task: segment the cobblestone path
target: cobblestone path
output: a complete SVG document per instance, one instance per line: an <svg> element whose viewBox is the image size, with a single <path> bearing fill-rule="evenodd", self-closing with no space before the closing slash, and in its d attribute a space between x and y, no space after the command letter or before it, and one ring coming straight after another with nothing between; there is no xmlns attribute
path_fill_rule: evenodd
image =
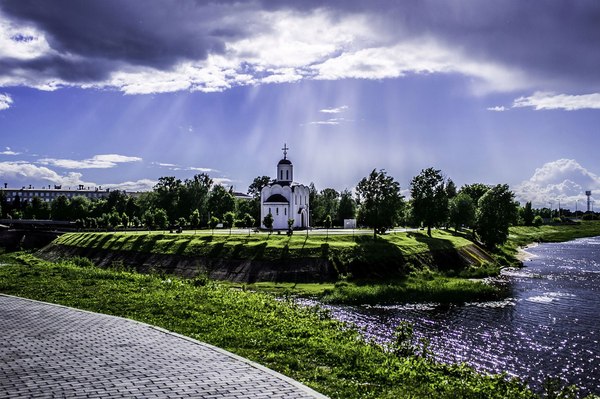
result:
<svg viewBox="0 0 600 399"><path fill-rule="evenodd" d="M307 387L282 375L215 347L144 324L120 318L81 311L60 306L0 295L0 398L292 398L326 398Z"/></svg>

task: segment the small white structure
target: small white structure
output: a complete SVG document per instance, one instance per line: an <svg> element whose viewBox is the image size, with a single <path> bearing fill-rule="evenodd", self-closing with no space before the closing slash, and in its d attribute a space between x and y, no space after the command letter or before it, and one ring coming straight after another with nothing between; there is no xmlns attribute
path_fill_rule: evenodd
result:
<svg viewBox="0 0 600 399"><path fill-rule="evenodd" d="M344 229L355 229L357 224L356 221L356 219L344 219Z"/></svg>
<svg viewBox="0 0 600 399"><path fill-rule="evenodd" d="M265 216L271 214L273 218L273 230L288 230L288 220L293 218L292 228L309 228L309 188L305 185L293 182L293 164L287 157L287 151L289 148L284 144L283 150L284 156L277 164L277 177L272 183L264 187L261 192L261 227L265 229L264 220Z"/></svg>

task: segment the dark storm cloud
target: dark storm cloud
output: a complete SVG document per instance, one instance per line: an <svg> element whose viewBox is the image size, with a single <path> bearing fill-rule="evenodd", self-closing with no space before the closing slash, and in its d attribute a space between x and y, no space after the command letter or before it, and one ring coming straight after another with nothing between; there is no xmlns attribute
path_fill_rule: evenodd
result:
<svg viewBox="0 0 600 399"><path fill-rule="evenodd" d="M127 65L146 66L165 70L183 60L204 60L208 54L223 53L226 42L253 35L268 28L262 25L256 11L289 9L302 13L324 8L334 18L352 14L364 14L377 29L386 33L380 45L389 45L408 38L429 37L477 60L490 62L523 71L528 76L544 84L541 90L600 91L600 0L526 2L519 0L493 1L469 0L457 1L435 0L348 0L328 1L306 0L238 2L234 1L150 0L7 0L0 3L0 7L6 16L17 23L32 24L44 32L50 47L61 55L28 62L19 67L34 71L52 73L69 82L99 80Z"/></svg>
<svg viewBox="0 0 600 399"><path fill-rule="evenodd" d="M204 59L208 52L222 51L223 43L219 38L210 34L211 17L210 12L219 13L219 6L200 7L194 2L187 1L169 2L165 1L117 0L87 1L57 0L19 0L3 2L2 8L8 15L33 24L45 32L51 47L60 52L67 52L87 57L126 61L133 64L157 67L166 67L181 59Z"/></svg>

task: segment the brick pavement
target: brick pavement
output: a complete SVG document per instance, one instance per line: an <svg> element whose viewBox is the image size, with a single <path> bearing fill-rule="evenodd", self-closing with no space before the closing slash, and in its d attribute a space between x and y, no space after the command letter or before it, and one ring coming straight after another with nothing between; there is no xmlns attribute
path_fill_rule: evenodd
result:
<svg viewBox="0 0 600 399"><path fill-rule="evenodd" d="M4 295L0 295L0 398L261 398L326 398L307 387L282 375L218 348L138 322Z"/></svg>

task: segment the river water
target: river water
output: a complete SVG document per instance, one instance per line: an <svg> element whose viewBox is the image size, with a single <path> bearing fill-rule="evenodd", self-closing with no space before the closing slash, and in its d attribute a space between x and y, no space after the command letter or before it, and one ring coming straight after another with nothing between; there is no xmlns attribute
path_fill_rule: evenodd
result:
<svg viewBox="0 0 600 399"><path fill-rule="evenodd" d="M600 393L600 237L577 240L565 243L543 244L528 250L535 257L526 261L524 269L504 271L503 276L511 290L511 298L498 302L475 303L458 306L444 307L433 304L421 305L371 306L354 307L346 306L326 306L335 318L355 324L368 338L384 344L390 341L395 328L403 320L413 324L416 338L428 338L435 357L443 362L466 362L481 371L497 373L505 371L538 388L547 375L557 377L570 384L576 384L583 388L584 393Z"/></svg>

